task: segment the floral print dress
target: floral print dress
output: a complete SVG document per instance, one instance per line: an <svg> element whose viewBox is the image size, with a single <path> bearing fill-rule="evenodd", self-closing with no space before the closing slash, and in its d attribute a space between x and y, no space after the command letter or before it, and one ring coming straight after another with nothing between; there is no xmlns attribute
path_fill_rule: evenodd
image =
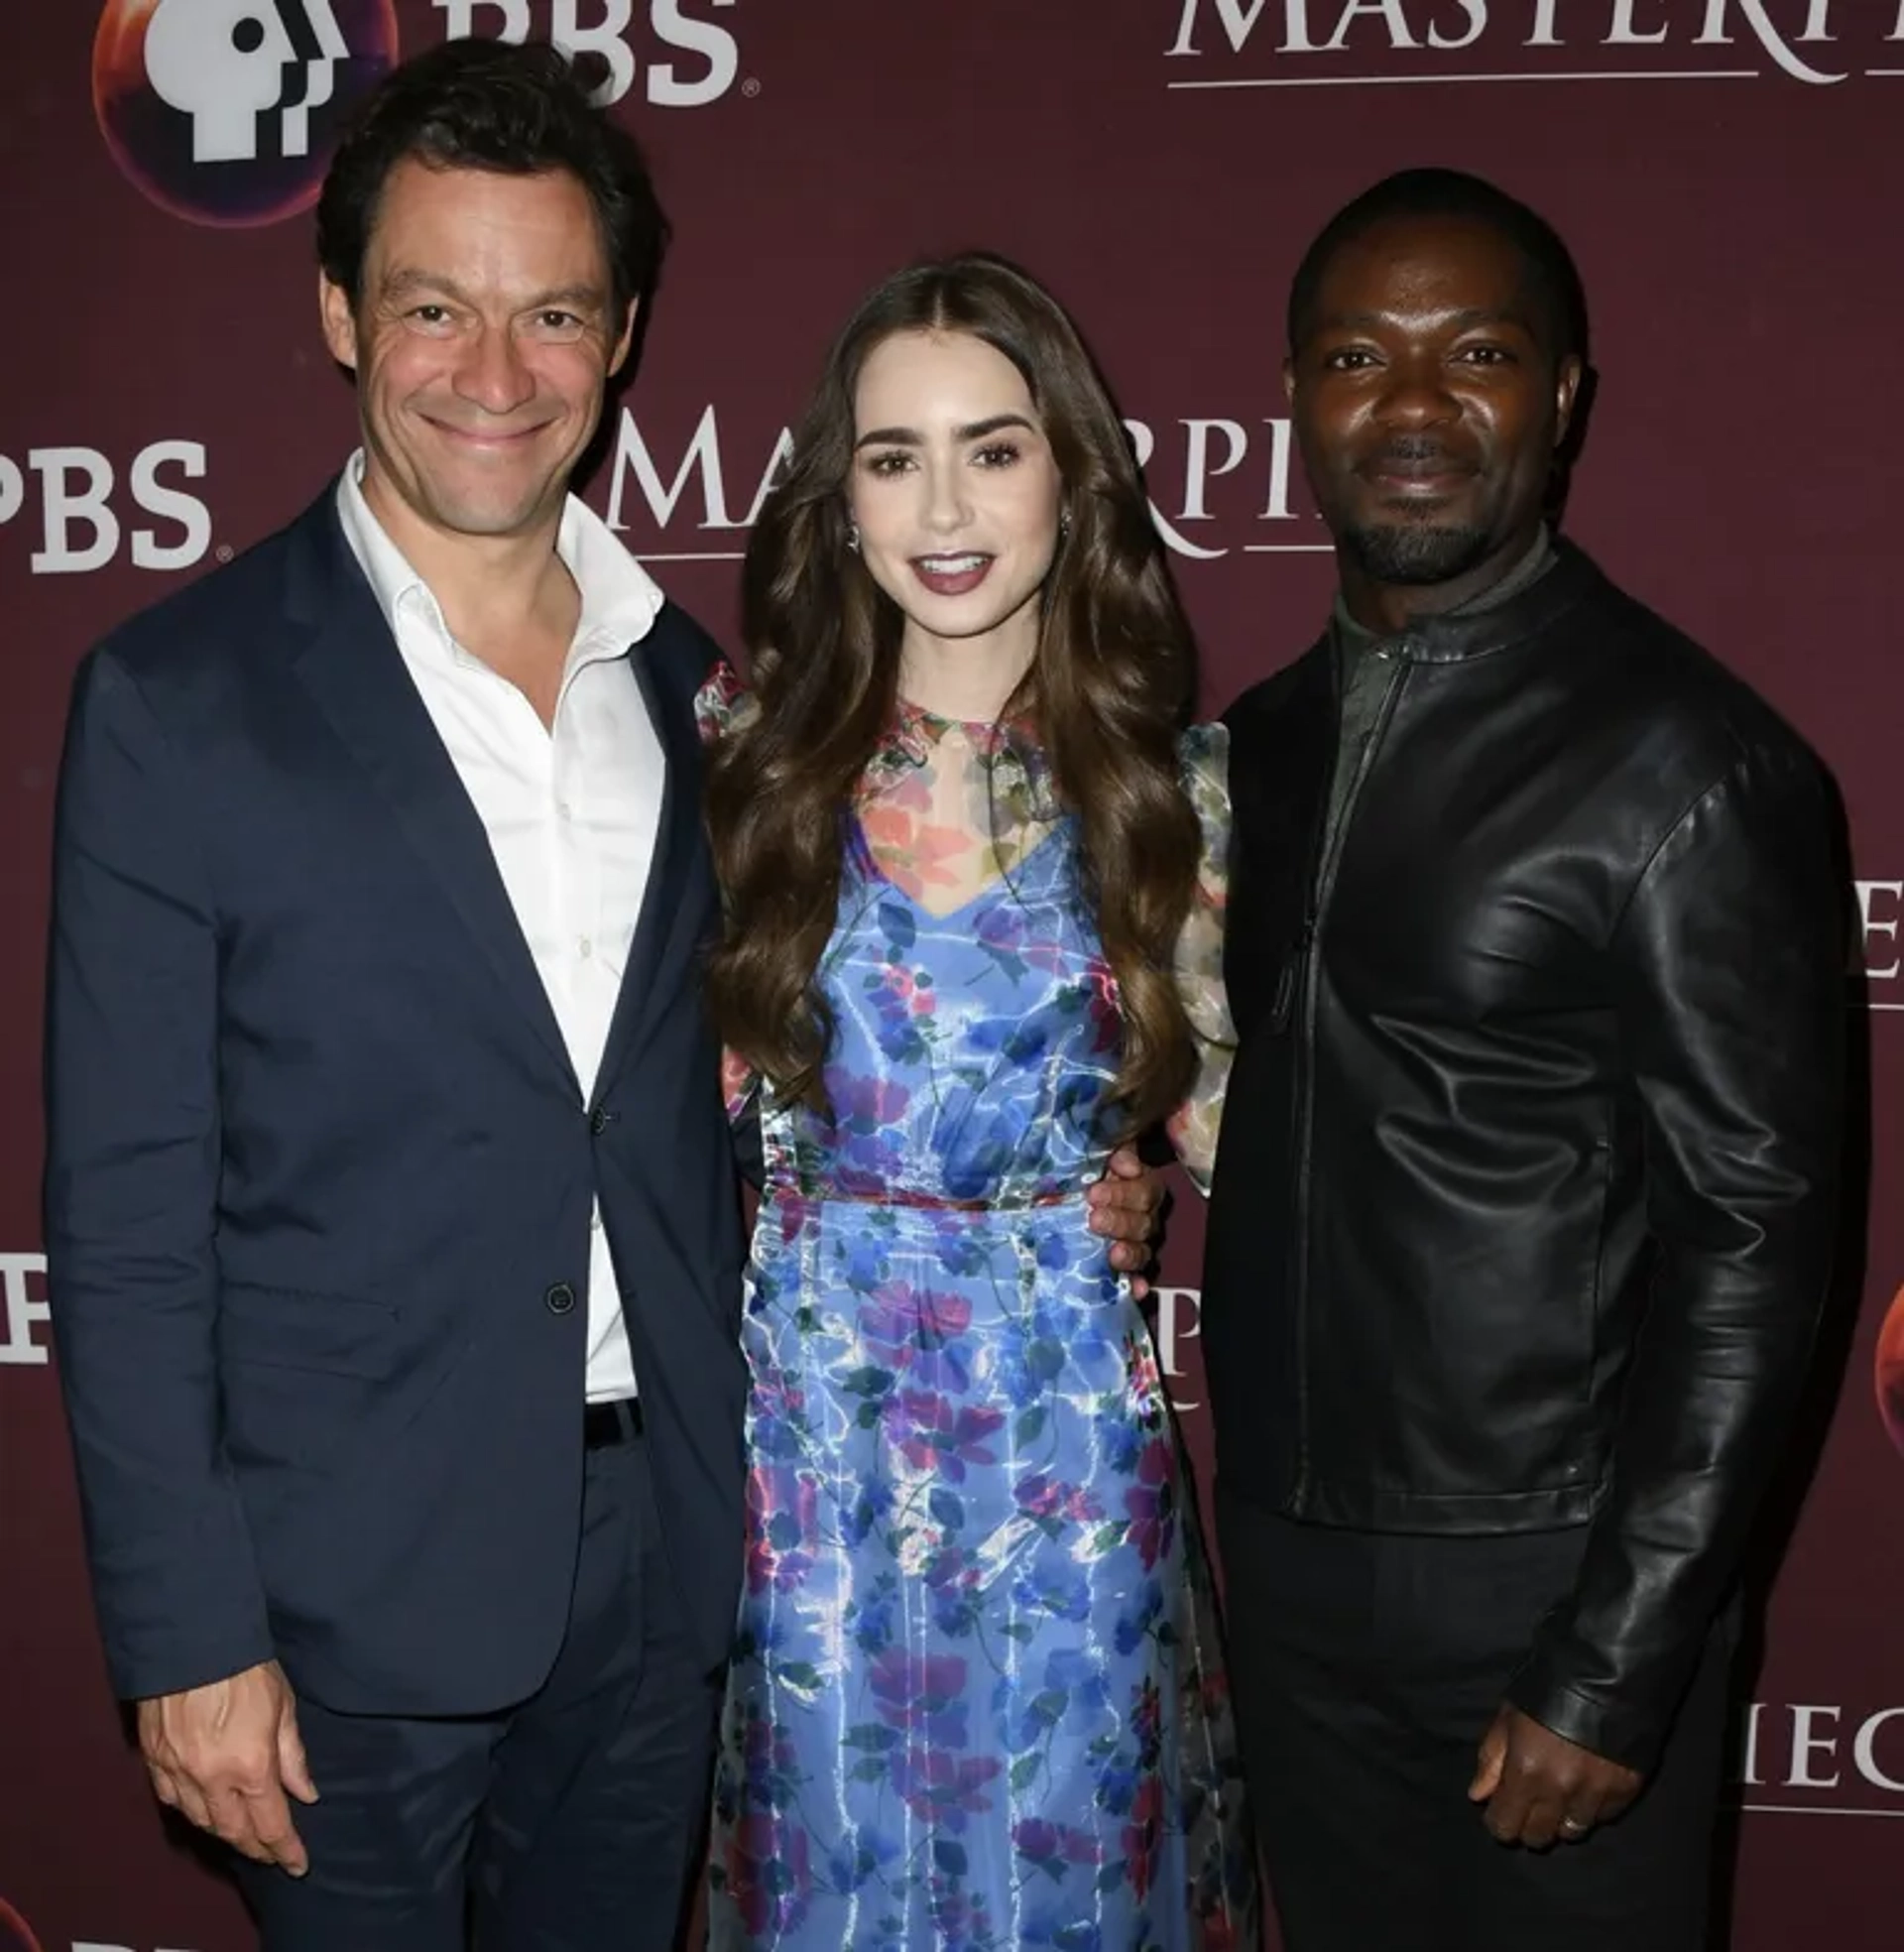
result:
<svg viewBox="0 0 1904 1952"><path fill-rule="evenodd" d="M1118 997L1077 883L1075 840L1029 730L961 725L903 706L854 807L837 926L820 972L838 1027L825 1077L832 1117L761 1097L766 1174L749 1278L743 1336L750 1369L747 1576L723 1728L711 1865L711 1947L873 1952L1206 1952L1256 1945L1253 1877L1210 1579L1147 1327L1088 1223L1083 1194L1107 1160L1096 1115L1119 1062ZM1187 1164L1207 1171L1230 1037L1218 979L1227 806L1222 728L1187 735L1183 772L1205 826L1205 870L1179 972L1206 1054L1204 1081L1176 1127ZM715 731L749 705L725 679L702 694L704 724Z"/></svg>

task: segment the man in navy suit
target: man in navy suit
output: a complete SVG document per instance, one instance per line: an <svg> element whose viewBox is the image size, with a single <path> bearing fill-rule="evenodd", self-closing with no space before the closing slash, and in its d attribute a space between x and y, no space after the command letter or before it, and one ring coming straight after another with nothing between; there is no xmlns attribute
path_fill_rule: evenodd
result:
<svg viewBox="0 0 1904 1952"><path fill-rule="evenodd" d="M458 41L391 75L334 162L317 214L326 342L357 380L364 448L296 524L114 634L79 673L60 782L50 1001L48 1233L54 1311L107 1654L160 1797L231 1843L272 1952L446 1952L457 1946L638 1952L669 1945L701 1821L719 1680L741 1573L743 1364L736 1343L743 1249L733 1150L694 963L719 907L700 831L692 698L715 653L567 488L658 268L666 227L635 144L597 112L550 50ZM1146 1184L1105 1229L1148 1232Z"/></svg>

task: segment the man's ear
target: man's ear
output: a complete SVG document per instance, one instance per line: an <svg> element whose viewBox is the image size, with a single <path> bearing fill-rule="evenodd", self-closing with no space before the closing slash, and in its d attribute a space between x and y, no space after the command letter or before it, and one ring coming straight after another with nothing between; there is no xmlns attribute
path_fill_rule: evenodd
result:
<svg viewBox="0 0 1904 1952"><path fill-rule="evenodd" d="M619 373L629 353L639 307L639 301L631 301L628 305L619 337L613 348L608 364L607 371L610 376Z"/></svg>
<svg viewBox="0 0 1904 1952"><path fill-rule="evenodd" d="M320 274L320 318L324 339L333 359L354 372L359 362L354 310L349 294L327 277Z"/></svg>
<svg viewBox="0 0 1904 1952"><path fill-rule="evenodd" d="M1579 355L1570 354L1560 362L1556 378L1556 424L1555 444L1557 448L1564 443L1571 426L1584 376L1584 363Z"/></svg>

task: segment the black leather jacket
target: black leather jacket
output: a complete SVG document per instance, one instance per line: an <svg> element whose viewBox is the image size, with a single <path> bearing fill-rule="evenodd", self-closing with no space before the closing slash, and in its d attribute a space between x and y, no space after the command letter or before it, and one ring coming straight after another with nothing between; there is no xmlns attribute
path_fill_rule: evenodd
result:
<svg viewBox="0 0 1904 1952"><path fill-rule="evenodd" d="M1409 628L1328 860L1317 859L1337 731L1336 663L1328 641L1239 700L1228 715L1236 841L1226 962L1239 1038L1210 1213L1203 1329L1224 1491L1307 1521L1367 1530L1477 1534L1591 1525L1576 1590L1547 1618L1510 1697L1547 1727L1618 1761L1649 1762L1725 1596L1806 1365L1835 1244L1843 1088L1844 915L1823 775L1794 733L1720 665L1565 547L1547 574L1497 608Z"/></svg>

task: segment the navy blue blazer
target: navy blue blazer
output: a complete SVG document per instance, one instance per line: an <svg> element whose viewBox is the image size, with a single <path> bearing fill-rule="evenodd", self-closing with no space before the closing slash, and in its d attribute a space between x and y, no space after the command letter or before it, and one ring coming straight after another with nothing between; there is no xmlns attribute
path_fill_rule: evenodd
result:
<svg viewBox="0 0 1904 1952"><path fill-rule="evenodd" d="M298 1691L345 1711L422 1715L490 1711L531 1694L549 1671L564 1628L578 1538L590 1204L599 1197L629 1326L668 1554L707 1665L724 1657L742 1567L741 1214L714 1037L699 1001L698 954L719 911L702 829L693 694L716 653L698 626L668 605L631 660L667 760L660 834L598 1082L586 1103L475 813L324 494L291 528L124 626L86 659L76 681L59 793L49 1005L47 1233L52 1313L82 1493L96 1600L114 1683L129 1698L182 1689L279 1656Z"/></svg>

